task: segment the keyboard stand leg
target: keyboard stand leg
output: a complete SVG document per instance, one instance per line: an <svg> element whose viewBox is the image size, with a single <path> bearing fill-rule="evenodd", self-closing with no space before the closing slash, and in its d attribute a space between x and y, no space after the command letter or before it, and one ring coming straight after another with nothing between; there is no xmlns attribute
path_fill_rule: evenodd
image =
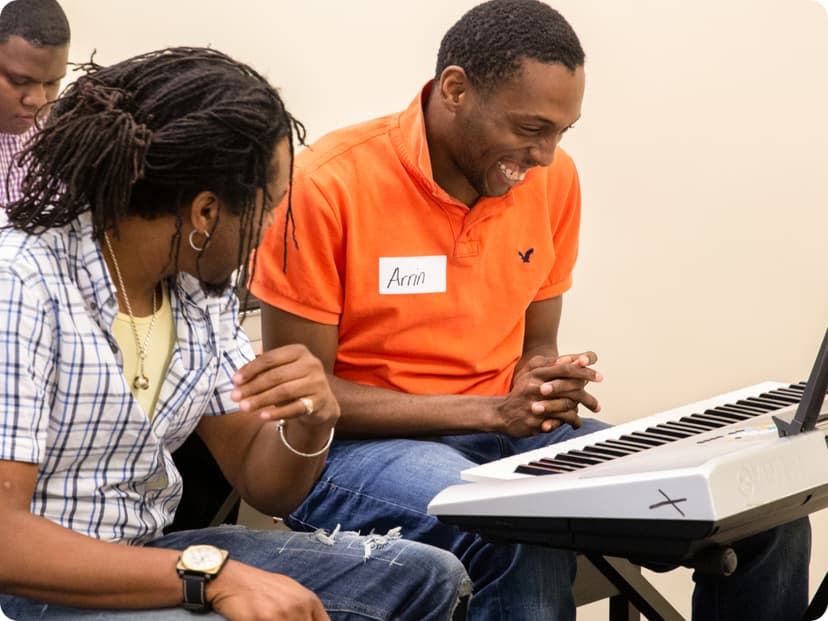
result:
<svg viewBox="0 0 828 621"><path fill-rule="evenodd" d="M637 571L632 571L623 565L619 560L592 553L585 553L592 564L619 590L622 595L617 597L625 599L650 621L685 621L675 608ZM610 606L610 621L616 621L614 614L620 614L624 611L619 602L614 605L611 597Z"/></svg>
<svg viewBox="0 0 828 621"><path fill-rule="evenodd" d="M802 621L811 621L821 619L828 607L828 574L827 572L822 581L808 607Z"/></svg>
<svg viewBox="0 0 828 621"><path fill-rule="evenodd" d="M620 594L609 597L609 621L640 621L640 613L625 596Z"/></svg>

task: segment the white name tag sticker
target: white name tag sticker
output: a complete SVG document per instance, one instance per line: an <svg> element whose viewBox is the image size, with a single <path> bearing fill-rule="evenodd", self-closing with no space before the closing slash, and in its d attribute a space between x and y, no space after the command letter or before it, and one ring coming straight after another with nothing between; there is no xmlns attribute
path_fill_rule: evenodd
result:
<svg viewBox="0 0 828 621"><path fill-rule="evenodd" d="M440 256L396 257L379 257L379 295L439 293L446 291L446 255Z"/></svg>

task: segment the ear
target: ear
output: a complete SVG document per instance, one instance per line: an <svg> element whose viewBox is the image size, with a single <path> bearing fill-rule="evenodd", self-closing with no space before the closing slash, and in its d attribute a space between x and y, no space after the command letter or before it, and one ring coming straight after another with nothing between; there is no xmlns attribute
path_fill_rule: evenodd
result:
<svg viewBox="0 0 828 621"><path fill-rule="evenodd" d="M218 197L214 193L207 191L202 191L195 196L190 206L189 212L191 227L200 233L212 233L218 219L218 213L221 205Z"/></svg>
<svg viewBox="0 0 828 621"><path fill-rule="evenodd" d="M463 106L465 99L469 96L471 85L463 68L455 65L452 65L445 68L440 76L438 87L440 99L444 106L450 111L454 112Z"/></svg>

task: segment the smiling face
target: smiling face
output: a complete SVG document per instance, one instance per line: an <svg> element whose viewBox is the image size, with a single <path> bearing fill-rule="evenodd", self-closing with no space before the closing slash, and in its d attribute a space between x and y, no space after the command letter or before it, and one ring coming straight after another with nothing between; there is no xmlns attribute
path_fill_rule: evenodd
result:
<svg viewBox="0 0 828 621"><path fill-rule="evenodd" d="M502 85L488 91L476 89L459 67L449 68L444 73L441 88L451 90L452 85L445 82L455 79L458 90L443 146L448 158L435 158L435 178L450 194L470 205L480 197L494 197L503 195L524 179L527 171L535 166L549 166L553 161L555 149L564 134L580 117L584 90L584 71L582 66L573 71L558 63L551 64L525 59L519 74ZM443 171L436 170L442 160ZM454 78L446 73L455 71Z"/></svg>
<svg viewBox="0 0 828 621"><path fill-rule="evenodd" d="M5 42L0 44L0 133L21 134L26 132L34 125L36 112L47 112L43 106L57 97L61 80L65 76L68 57L68 45L37 47L18 36L10 35Z"/></svg>

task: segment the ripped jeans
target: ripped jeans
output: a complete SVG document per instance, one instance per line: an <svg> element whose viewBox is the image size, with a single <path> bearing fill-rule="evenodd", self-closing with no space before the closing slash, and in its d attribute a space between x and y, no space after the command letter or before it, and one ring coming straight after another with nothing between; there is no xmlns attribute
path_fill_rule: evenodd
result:
<svg viewBox="0 0 828 621"><path fill-rule="evenodd" d="M253 530L240 526L221 526L213 528L172 533L147 544L154 547L181 549L193 544L210 544L228 550L231 558L262 569L289 576L317 594L333 621L395 620L424 621L448 621L458 605L463 606L472 586L461 564L450 553L402 538L397 531L365 537L352 532L301 533L275 530ZM153 610L106 610L70 608L45 604L23 598L0 595L2 610L14 621L44 620L155 621L204 619L210 621L224 618L216 612L198 616L181 608Z"/></svg>
<svg viewBox="0 0 828 621"><path fill-rule="evenodd" d="M574 621L575 608L571 587L576 568L574 554L563 550L523 544L493 544L472 533L462 531L427 514L426 505L441 489L460 482L461 470L513 454L550 445L606 427L605 423L586 417L577 431L566 425L551 433L518 439L492 433L450 436L428 439L390 439L334 442L322 475L304 503L285 522L296 530L336 527L340 522L345 529L380 530L401 526L404 536L452 551L466 567L475 585L468 617L474 621ZM775 621L800 619L807 605L810 528L808 519L801 519L754 536L735 544L740 559L737 571L730 577L695 575L694 619L700 621Z"/></svg>

